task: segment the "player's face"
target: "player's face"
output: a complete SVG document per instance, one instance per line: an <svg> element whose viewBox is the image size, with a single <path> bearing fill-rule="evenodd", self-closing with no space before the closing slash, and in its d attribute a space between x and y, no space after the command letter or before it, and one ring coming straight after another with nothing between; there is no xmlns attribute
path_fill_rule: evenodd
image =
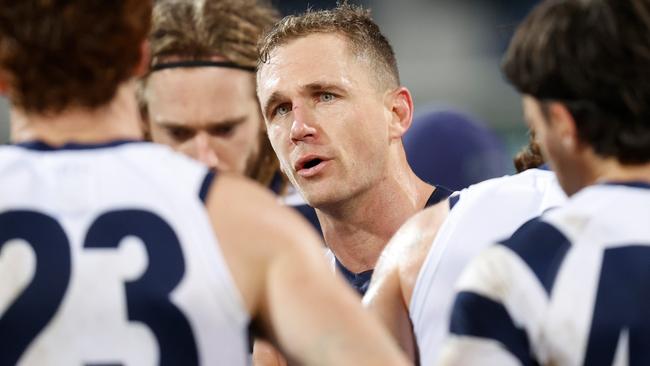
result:
<svg viewBox="0 0 650 366"><path fill-rule="evenodd" d="M575 147L576 141L566 140L570 137L565 134L557 122L543 113L540 102L530 96L523 96L523 106L525 118L531 129L535 131L535 137L540 146L543 156L555 173L561 186L568 195L575 193L583 187L585 179L584 164L581 163L580 159Z"/></svg>
<svg viewBox="0 0 650 366"><path fill-rule="evenodd" d="M255 91L253 74L240 70L215 67L181 68L163 70L154 73L149 77L147 88L149 127L153 141L166 144L214 168L244 174L258 155L260 130L263 126Z"/></svg>
<svg viewBox="0 0 650 366"><path fill-rule="evenodd" d="M360 60L349 51L344 38L334 35L318 34L300 38L278 48L273 52L269 61L262 66L258 73L258 95L267 126L269 137L283 170L309 203L316 208L344 201L367 190L385 177L390 143L388 124L392 114L385 101L385 91L380 91L367 61Z"/></svg>

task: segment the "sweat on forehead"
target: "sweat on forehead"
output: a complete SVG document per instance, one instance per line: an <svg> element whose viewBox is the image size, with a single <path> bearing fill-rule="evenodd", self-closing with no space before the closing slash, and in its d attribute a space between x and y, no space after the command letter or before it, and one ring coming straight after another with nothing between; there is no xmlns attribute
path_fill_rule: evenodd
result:
<svg viewBox="0 0 650 366"><path fill-rule="evenodd" d="M367 92L382 94L388 90L394 90L396 86L384 77L385 73L376 70L382 66L376 63L373 58L363 51L355 53L346 38L337 34L313 34L292 40L274 49L266 63L260 65L258 69L257 78L258 87L264 86L266 90L282 90L291 86L300 86L306 89L311 89L316 85L323 89L331 88L336 86L344 89L352 84L362 83L368 88Z"/></svg>
<svg viewBox="0 0 650 366"><path fill-rule="evenodd" d="M399 84L385 64L380 62L368 49L356 43L345 35L340 33L329 33L319 32L295 38L277 46L269 53L266 60L258 65L258 83L265 75L265 71L270 67L274 68L279 67L284 68L307 62L312 62L310 69L315 73L322 71L324 66L319 62L309 61L310 57L302 57L299 55L308 53L309 55L320 54L319 60L323 59L342 58L351 62L359 64L361 69L368 79L377 90L382 92L386 90L397 88ZM296 57L285 57L287 49L301 49Z"/></svg>
<svg viewBox="0 0 650 366"><path fill-rule="evenodd" d="M353 55L369 61L382 87L396 87L400 84L398 70L394 52L389 42L381 32L378 26L371 18L369 11L360 7L347 4L342 4L331 10L308 11L300 15L285 17L272 28L260 42L259 46L260 60L258 68L262 68L273 56L275 50L286 45L294 40L317 34L334 34L343 36Z"/></svg>

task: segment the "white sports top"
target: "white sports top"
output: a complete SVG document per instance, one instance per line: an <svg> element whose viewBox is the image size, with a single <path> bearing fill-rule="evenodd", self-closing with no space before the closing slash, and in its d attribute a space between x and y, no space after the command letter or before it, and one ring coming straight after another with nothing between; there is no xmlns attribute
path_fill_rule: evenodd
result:
<svg viewBox="0 0 650 366"><path fill-rule="evenodd" d="M249 317L222 255L203 202L213 176L204 167L164 147L148 143L123 141L100 145L68 145L55 149L38 142L0 148L0 314L0 364L45 365L243 365L248 363L246 334Z"/></svg>
<svg viewBox="0 0 650 366"><path fill-rule="evenodd" d="M566 200L566 196L559 186L555 174L546 170L532 169L515 175L492 179L469 187L451 196L451 202L458 200L440 229L425 260L418 276L411 300L409 310L420 352L421 365L433 365L438 356L442 342L448 331L450 314L454 298L454 286L467 263L485 248L501 239L507 238L522 224L528 220L541 214L546 210L560 205Z"/></svg>

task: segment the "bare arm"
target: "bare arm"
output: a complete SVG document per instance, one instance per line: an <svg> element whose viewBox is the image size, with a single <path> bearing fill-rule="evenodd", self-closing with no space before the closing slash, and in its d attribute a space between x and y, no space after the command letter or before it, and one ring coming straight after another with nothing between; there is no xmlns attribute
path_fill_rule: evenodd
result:
<svg viewBox="0 0 650 366"><path fill-rule="evenodd" d="M364 304L389 330L394 338L412 361L417 361L418 352L417 345L409 315L409 306L417 277L437 232L448 211L448 205L446 201L420 212L407 221L392 238L383 252L375 269L370 287L364 298Z"/></svg>
<svg viewBox="0 0 650 366"><path fill-rule="evenodd" d="M313 231L295 212L278 204L273 196L248 181L222 174L217 180L208 197L208 209L224 255L249 312L271 339L289 359L305 365L405 365L406 360L385 330L364 311L355 295L342 280L333 276L323 256L319 239Z"/></svg>

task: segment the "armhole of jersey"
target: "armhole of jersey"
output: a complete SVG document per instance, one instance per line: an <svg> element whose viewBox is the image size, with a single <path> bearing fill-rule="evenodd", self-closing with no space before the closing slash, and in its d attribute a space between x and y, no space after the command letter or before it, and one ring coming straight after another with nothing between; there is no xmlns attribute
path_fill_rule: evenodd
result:
<svg viewBox="0 0 650 366"><path fill-rule="evenodd" d="M207 196L209 192L213 182L216 176L216 172L213 170L208 170L201 184L200 189L198 195L199 195L199 199L204 203L202 204L206 204Z"/></svg>
<svg viewBox="0 0 650 366"><path fill-rule="evenodd" d="M237 286L229 265L222 251L220 238L213 225L209 214L207 210L207 201L208 195L213 184L218 176L218 170L207 169L199 187L198 196L205 208L205 215L204 217L207 231L204 233L213 239L206 244L198 246L204 254L203 257L205 261L207 268L212 268L211 273L212 280L220 284L214 287L226 289L226 293L217 293L217 296L221 297L225 296L230 300L226 302L231 316L235 317L236 321L248 325L251 320L251 316L248 312L243 295Z"/></svg>
<svg viewBox="0 0 650 366"><path fill-rule="evenodd" d="M416 325L421 315L421 313L425 308L423 303L427 298L432 286L429 282L434 276L444 252L446 251L447 245L442 245L442 243L448 244L448 241L444 241L440 238L440 234L444 233L443 228L449 224L449 217L447 217L439 229L437 234L432 240L431 246L428 251L425 259L421 267L416 280L409 305L409 312L412 322ZM448 191L447 200L451 210L460 199L461 191Z"/></svg>
<svg viewBox="0 0 650 366"><path fill-rule="evenodd" d="M204 267L209 268L210 276L210 280L215 282L214 288L220 288L225 290L225 292L215 292L216 296L223 298L228 298L223 303L228 309L230 316L234 317L235 321L248 327L251 321L251 315L248 311L243 294L236 284L230 265L226 259L222 249L222 241L218 233L214 227L206 205L204 213L205 229L204 234L213 239L205 242L205 245L196 245L203 253L202 258L204 262ZM206 175L202 182L200 192L205 192L205 195L200 195L205 207L206 200L205 199L213 181L217 174L210 170Z"/></svg>

